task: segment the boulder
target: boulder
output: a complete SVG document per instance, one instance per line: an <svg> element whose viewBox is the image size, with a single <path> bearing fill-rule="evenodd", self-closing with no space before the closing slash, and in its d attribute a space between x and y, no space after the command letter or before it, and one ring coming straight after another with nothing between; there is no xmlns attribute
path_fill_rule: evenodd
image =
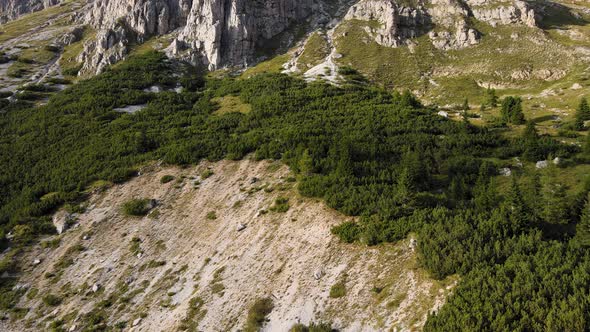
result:
<svg viewBox="0 0 590 332"><path fill-rule="evenodd" d="M313 274L313 277L317 280L321 279L325 274L323 270L323 269L319 268L321 269L316 270Z"/></svg>
<svg viewBox="0 0 590 332"><path fill-rule="evenodd" d="M136 326L140 324L141 320L141 318L139 318L135 319L132 323L132 326Z"/></svg>
<svg viewBox="0 0 590 332"><path fill-rule="evenodd" d="M100 284L97 283L93 284L93 285L91 289L93 293L99 292L98 291L100 288L101 287Z"/></svg>
<svg viewBox="0 0 590 332"><path fill-rule="evenodd" d="M544 160L545 161L538 161L536 164L536 169L543 169L548 167L549 165L548 161Z"/></svg>

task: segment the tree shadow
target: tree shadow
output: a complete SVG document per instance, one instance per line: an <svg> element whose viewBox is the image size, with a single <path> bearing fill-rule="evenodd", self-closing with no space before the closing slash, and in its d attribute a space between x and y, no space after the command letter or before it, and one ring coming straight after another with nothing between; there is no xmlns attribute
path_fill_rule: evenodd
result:
<svg viewBox="0 0 590 332"><path fill-rule="evenodd" d="M537 117L531 120L532 122L536 124L548 121L552 121L556 119L557 118L553 115L547 115L543 116Z"/></svg>

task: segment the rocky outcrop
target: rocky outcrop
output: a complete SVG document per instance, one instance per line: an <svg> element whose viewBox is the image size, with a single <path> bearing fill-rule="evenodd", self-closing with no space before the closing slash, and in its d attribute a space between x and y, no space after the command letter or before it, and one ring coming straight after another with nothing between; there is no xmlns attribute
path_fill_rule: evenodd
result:
<svg viewBox="0 0 590 332"><path fill-rule="evenodd" d="M171 52L178 55L185 51L189 51L184 55L194 62L200 62L206 65L211 69L215 69L225 65L241 65L253 61L255 48L264 48L265 42L285 31L294 24L299 24L312 13L314 0L260 0L256 1L238 0L197 0L193 4L186 26L173 46Z"/></svg>
<svg viewBox="0 0 590 332"><path fill-rule="evenodd" d="M467 0L466 2L470 5L473 16L477 19L485 22L493 26L513 24L525 25L531 27L535 27L537 23L536 14L533 8L524 1L510 1L506 3L502 3L498 4L498 1L490 0Z"/></svg>
<svg viewBox="0 0 590 332"><path fill-rule="evenodd" d="M385 46L396 47L409 42L413 38L427 33L435 47L443 50L464 48L478 43L481 34L469 25L472 18L485 22L493 26L513 24L523 25L532 27L536 26L536 13L525 1L479 0L418 0L413 2L394 0L362 0L350 9L345 19L356 19L368 21L377 21L381 24L381 28L371 31L377 43Z"/></svg>
<svg viewBox="0 0 590 332"><path fill-rule="evenodd" d="M122 24L117 24L115 27L98 31L95 39L88 41L85 45L84 50L79 56L77 61L84 65L80 71L82 73L98 73L103 71L106 66L111 65L123 59L128 53L130 43L132 38L129 38L129 34L127 28Z"/></svg>
<svg viewBox="0 0 590 332"><path fill-rule="evenodd" d="M0 24L2 24L15 19L25 14L41 10L58 4L62 2L62 0L0 0Z"/></svg>
<svg viewBox="0 0 590 332"><path fill-rule="evenodd" d="M265 42L286 31L289 27L306 19L312 12L314 0L259 0L255 1L241 0L129 0L125 1L105 0L97 0L86 17L86 22L100 31L95 41L88 43L81 58L85 63L84 71L100 71L107 65L121 59L127 52L127 41L141 42L152 36L166 34L178 29L178 36L169 49L169 53L197 64L202 64L211 69L227 66L243 65L254 60L255 50L264 46Z"/></svg>
<svg viewBox="0 0 590 332"><path fill-rule="evenodd" d="M431 19L424 7L420 6L415 8L399 5L394 1L372 0L365 0L351 7L345 18L349 20L354 19L370 21L375 20L381 23L382 27L374 32L377 42L382 45L392 47L397 47L404 43L407 39L414 38L423 34L430 29L431 23Z"/></svg>
<svg viewBox="0 0 590 332"><path fill-rule="evenodd" d="M228 66L244 66L257 61L257 51L269 49L269 44L276 44L274 39L297 25L301 26L308 20L320 16L325 0L95 0L85 17L85 22L99 31L96 40L89 42L80 58L85 64L82 72L99 72L106 66L122 59L128 52L128 43L141 43L151 36L175 33L174 41L167 49L168 54L206 67L211 70ZM478 43L481 34L469 24L475 19L494 25L505 24L536 25L535 13L526 2L518 0L511 1L497 0L362 0L352 6L346 1L337 2L340 9L349 9L344 19L353 20L378 21L381 26L368 30L379 44L390 47L397 47L410 42L414 38L427 34L435 47L443 50L464 48Z"/></svg>

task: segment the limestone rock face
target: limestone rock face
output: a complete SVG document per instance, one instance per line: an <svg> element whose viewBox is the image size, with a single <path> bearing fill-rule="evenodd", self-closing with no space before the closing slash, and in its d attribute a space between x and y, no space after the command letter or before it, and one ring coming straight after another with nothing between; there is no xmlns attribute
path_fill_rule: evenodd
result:
<svg viewBox="0 0 590 332"><path fill-rule="evenodd" d="M81 71L83 73L97 73L102 72L105 67L115 63L123 59L128 52L128 46L130 43L128 36L128 32L125 26L118 24L117 26L107 29L99 30L95 39L88 42L84 45L84 50L79 56L78 61L83 64Z"/></svg>
<svg viewBox="0 0 590 332"><path fill-rule="evenodd" d="M517 0L502 4L498 4L498 1L488 0L467 0L466 2L471 6L473 15L477 19L488 23L493 26L501 25L516 24L525 25L531 27L536 27L537 21L535 11L524 1Z"/></svg>
<svg viewBox="0 0 590 332"><path fill-rule="evenodd" d="M58 4L62 2L62 0L0 0L0 24L2 24L15 19L25 14L41 10Z"/></svg>
<svg viewBox="0 0 590 332"><path fill-rule="evenodd" d="M82 72L91 73L100 72L105 66L120 60L128 54L128 43L141 43L153 36L173 33L173 41L166 51L169 55L205 66L212 70L228 66L244 66L256 61L256 52L270 49L277 37L321 16L322 9L329 3L345 13L345 20L377 21L379 26L368 29L376 42L387 47L396 47L410 43L413 39L427 34L435 47L445 50L465 48L478 43L481 35L470 23L474 19L493 25L517 24L534 27L536 23L536 12L523 0L361 0L355 4L345 1L335 3L331 0L93 0L84 18L84 23L91 25L98 31L96 39L87 44L80 60L84 61Z"/></svg>
<svg viewBox="0 0 590 332"><path fill-rule="evenodd" d="M176 54L188 49L188 55L193 62L199 61L213 70L224 65L241 65L253 60L254 50L259 47L264 48L265 42L283 32L293 25L302 23L312 12L314 0L259 0L255 1L241 0L194 0L187 23L171 51Z"/></svg>
<svg viewBox="0 0 590 332"><path fill-rule="evenodd" d="M362 0L349 9L346 19L355 19L369 21L378 21L382 27L373 32L376 42L385 46L396 47L406 43L412 38L428 33L430 39L435 47L445 50L464 48L478 43L481 34L469 25L471 17L494 26L512 24L536 27L536 12L524 1L516 0L510 1L496 0L417 0L412 2L396 0Z"/></svg>
<svg viewBox="0 0 590 332"><path fill-rule="evenodd" d="M344 19L354 19L370 21L375 20L382 24L382 28L376 31L376 41L380 44L385 46L394 47L400 46L405 41L410 38L414 38L422 34L430 28L431 23L431 19L423 6L413 8L397 4L395 1L373 0L365 0L351 7Z"/></svg>
<svg viewBox="0 0 590 332"><path fill-rule="evenodd" d="M143 42L148 37L178 31L178 36L169 49L169 53L206 66L211 70L224 66L242 65L253 60L256 48L264 47L264 43L297 23L302 23L312 12L314 0L132 0L97 0L85 18L86 22L101 31L94 42L87 45L83 59L85 63L84 71L100 71L109 63L120 60L126 53L125 41Z"/></svg>

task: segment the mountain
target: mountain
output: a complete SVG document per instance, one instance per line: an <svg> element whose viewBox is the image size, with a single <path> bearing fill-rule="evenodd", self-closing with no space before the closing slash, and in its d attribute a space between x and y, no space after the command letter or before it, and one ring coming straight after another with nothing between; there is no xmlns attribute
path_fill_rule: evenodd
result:
<svg viewBox="0 0 590 332"><path fill-rule="evenodd" d="M579 0L117 0L0 1L0 330L5 331L369 331L590 331L590 161L590 65L590 3Z"/></svg>

